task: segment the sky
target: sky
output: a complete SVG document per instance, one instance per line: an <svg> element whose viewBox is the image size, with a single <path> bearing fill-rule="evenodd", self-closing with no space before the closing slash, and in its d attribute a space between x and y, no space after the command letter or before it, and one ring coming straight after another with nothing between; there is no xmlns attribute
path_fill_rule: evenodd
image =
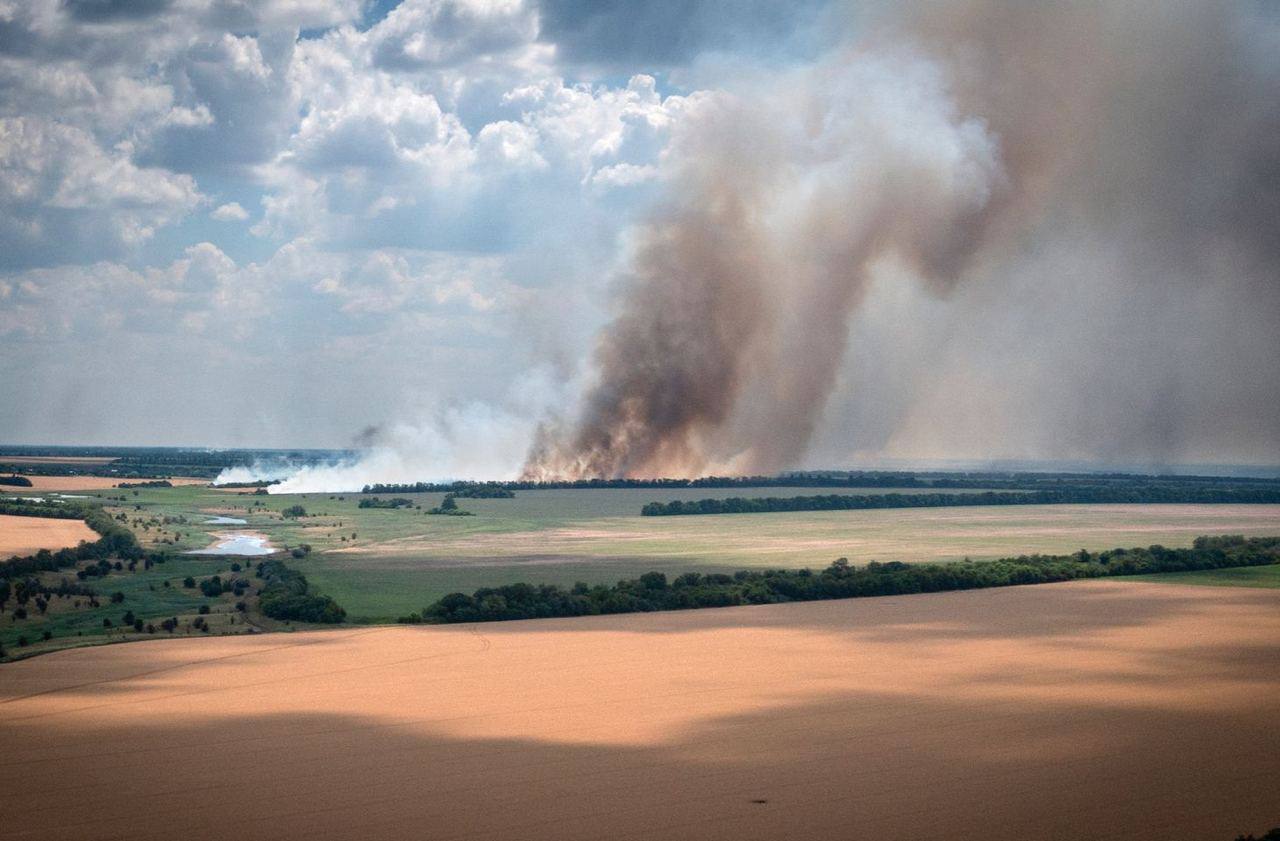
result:
<svg viewBox="0 0 1280 841"><path fill-rule="evenodd" d="M1277 152L1260 133L1276 126L1278 27L1263 3L1112 3L1116 14L1009 14L1009 4L732 0L29 0L0 0L0 439L11 443L382 448L396 475L514 475L534 444L559 455L536 462L573 474L603 446L607 474L844 465L886 459L1056 458L1155 463L1280 461L1276 268ZM662 271L683 294L699 287L705 253L654 266L655 237L734 228L712 209L726 197L755 215L724 253L759 257L714 294L761 303L732 317L730 334L754 325L755 354L692 374L693 392L724 396L669 432L651 409L643 451L590 429L616 420L639 362L664 371L669 363L618 337L669 330L652 312L694 314L662 352L703 362L703 326L718 318L653 280ZM1071 152L1041 137L1087 125ZM934 240L975 242L956 260ZM1194 202L1168 199L1174 170ZM1240 115L1238 135L1225 136L1218 114ZM1053 116L1037 109L1050 93L1063 101ZM792 429L785 446L763 447L783 426ZM685 394L664 380L644 394Z"/></svg>

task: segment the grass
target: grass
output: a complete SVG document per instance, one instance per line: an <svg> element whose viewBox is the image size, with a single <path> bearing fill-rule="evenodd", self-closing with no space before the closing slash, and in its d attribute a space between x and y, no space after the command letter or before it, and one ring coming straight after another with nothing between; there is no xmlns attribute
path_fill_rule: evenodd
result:
<svg viewBox="0 0 1280 841"><path fill-rule="evenodd" d="M1130 580L1136 580L1178 584L1262 588L1280 588L1280 565L1273 566L1234 568L1178 573L1166 573L1135 577Z"/></svg>
<svg viewBox="0 0 1280 841"><path fill-rule="evenodd" d="M336 599L355 620L387 621L418 610L446 593L520 581L569 585L574 582L609 583L645 572L728 571L745 568L823 566L842 556L857 564L872 560L939 561L998 558L1033 552L1056 553L1154 544L1187 545L1197 534L1280 534L1280 505L1084 505L980 507L816 512L700 517L641 518L638 511L647 501L705 498L709 489L615 489L519 491L514 499L459 499L471 517L431 517L424 512L440 503L443 493L409 494L416 507L404 510L358 509L359 494L257 495L191 487L86 492L127 515L142 542L179 552L208 546L220 532L253 531L266 535L276 547L313 546L311 555L290 561L322 592ZM830 488L733 489L740 496L810 495ZM180 558L164 575L183 564L197 564L206 576L230 563L225 557ZM219 514L247 519L245 526L205 525L204 520ZM297 519L283 518L282 509L301 504L308 516ZM8 629L0 618L0 638L8 647ZM137 594L142 605L152 591Z"/></svg>
<svg viewBox="0 0 1280 841"><path fill-rule="evenodd" d="M230 624L234 611L234 598L229 594L214 598L205 598L198 589L183 588L182 583L186 576L200 578L227 571L234 559L196 556L177 556L173 560L145 571L140 565L136 572L122 571L83 582L97 593L99 607L88 607L87 597L54 598L46 614L40 615L32 602L27 603L28 618L22 621L14 616L15 603L11 599L0 617L0 643L9 655L25 653L18 643L19 637L26 636L31 652L65 646L69 639L150 636L121 627L125 613L131 611L135 617L157 625L166 618L177 617L184 625L196 616L201 605L209 605L212 612L205 619L213 626ZM45 574L51 584L63 577L75 582L74 570ZM124 593L124 602L114 603L109 599L114 592ZM45 642L40 638L46 629L53 635L53 640ZM103 619L111 619L112 629L104 628ZM73 607L78 599L82 607Z"/></svg>

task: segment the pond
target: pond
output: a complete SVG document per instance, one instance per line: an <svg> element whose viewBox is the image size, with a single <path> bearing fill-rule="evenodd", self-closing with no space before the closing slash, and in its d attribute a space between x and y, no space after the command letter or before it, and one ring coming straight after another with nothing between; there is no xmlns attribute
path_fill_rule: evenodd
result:
<svg viewBox="0 0 1280 841"><path fill-rule="evenodd" d="M238 518L223 516L216 516L204 521L207 524L232 525L242 525L247 524L247 520Z"/></svg>
<svg viewBox="0 0 1280 841"><path fill-rule="evenodd" d="M271 546L267 538L261 535L231 533L219 535L211 546L197 550L190 550L185 554L202 555L265 555L274 553L277 549Z"/></svg>

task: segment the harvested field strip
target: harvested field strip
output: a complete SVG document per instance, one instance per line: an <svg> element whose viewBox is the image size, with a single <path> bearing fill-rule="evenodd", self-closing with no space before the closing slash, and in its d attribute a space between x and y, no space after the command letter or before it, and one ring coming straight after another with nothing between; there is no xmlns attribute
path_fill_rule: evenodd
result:
<svg viewBox="0 0 1280 841"><path fill-rule="evenodd" d="M80 520L4 515L0 515L0 559L8 558L15 555L24 556L32 554L41 549L55 550L69 546L74 546L81 541L97 541L100 536Z"/></svg>
<svg viewBox="0 0 1280 841"><path fill-rule="evenodd" d="M430 832L431 838L909 838L913 837L1227 839L1272 825L1280 736L1269 724L1280 711L1280 592L1106 581L859 601L442 628L388 628L279 637L222 637L64 652L0 667L0 737L8 750L0 766L0 786L43 819L9 827L13 838L107 837L395 838ZM72 793L78 809L54 809ZM173 774L179 765L199 768L198 775Z"/></svg>
<svg viewBox="0 0 1280 841"><path fill-rule="evenodd" d="M26 475L32 483L32 487L14 488L3 488L11 493L38 491L65 491L114 489L121 482L151 481L118 477L88 476L54 476ZM207 484L208 480L192 478L173 478L166 480L175 485L194 485Z"/></svg>

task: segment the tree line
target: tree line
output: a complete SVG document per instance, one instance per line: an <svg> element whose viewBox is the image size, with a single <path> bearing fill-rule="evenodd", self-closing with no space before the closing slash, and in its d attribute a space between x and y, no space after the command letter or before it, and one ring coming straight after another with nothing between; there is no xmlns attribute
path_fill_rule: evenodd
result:
<svg viewBox="0 0 1280 841"><path fill-rule="evenodd" d="M1086 486L1057 490L900 494L832 495L686 500L648 503L641 508L641 516L661 516L844 510L887 509L929 507L1123 503L1163 504L1170 503L1280 504L1280 488L1245 486L1194 486L1136 485L1132 486Z"/></svg>
<svg viewBox="0 0 1280 841"><path fill-rule="evenodd" d="M503 490L654 488L663 489L694 488L800 487L1010 490L1049 490L1070 488L1179 486L1188 485L1259 487L1280 490L1280 479L1204 476L1066 473L850 471L807 471L761 476L710 476L691 479L666 479L606 478L549 481L429 482L365 485L361 492L368 494L455 492L462 496L476 496L469 491Z"/></svg>
<svg viewBox="0 0 1280 841"><path fill-rule="evenodd" d="M555 585L520 583L447 595L416 614L400 618L402 622L457 623L641 612L925 593L1066 581L1080 579L1280 564L1280 537L1254 538L1224 536L1196 538L1192 547L1172 549L1157 545L1092 553L1083 550L1070 555L1027 555L991 561L917 564L872 562L859 568L842 557L823 570L743 570L732 574L688 572L669 582L665 574L655 571L611 585L589 585L581 582L568 589Z"/></svg>

